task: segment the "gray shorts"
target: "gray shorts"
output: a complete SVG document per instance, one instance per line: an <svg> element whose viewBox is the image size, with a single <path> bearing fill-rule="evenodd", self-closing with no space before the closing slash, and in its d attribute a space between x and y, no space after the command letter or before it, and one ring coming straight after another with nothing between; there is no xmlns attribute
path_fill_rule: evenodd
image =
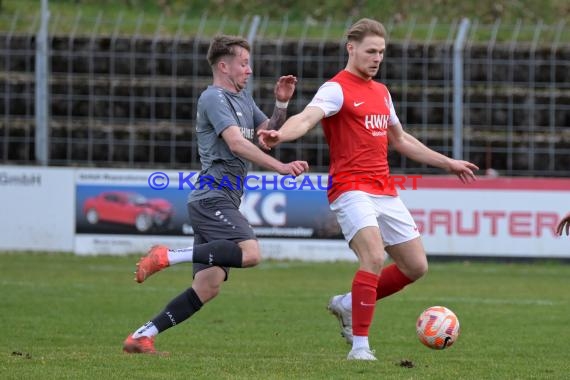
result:
<svg viewBox="0 0 570 380"><path fill-rule="evenodd" d="M248 240L257 239L253 230L248 221L232 202L223 198L210 198L193 201L188 203L188 211L191 225L194 231L194 245L207 243L216 240L228 240L237 243ZM212 267L211 265L197 263L193 263L193 276L200 271ZM226 273L226 281L229 273L229 267L221 267Z"/></svg>

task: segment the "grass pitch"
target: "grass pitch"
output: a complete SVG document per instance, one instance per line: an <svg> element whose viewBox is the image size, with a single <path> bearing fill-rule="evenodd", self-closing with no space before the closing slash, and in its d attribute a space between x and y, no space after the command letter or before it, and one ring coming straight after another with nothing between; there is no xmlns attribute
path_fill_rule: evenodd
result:
<svg viewBox="0 0 570 380"><path fill-rule="evenodd" d="M186 322L159 335L156 342L157 349L170 352L170 356L128 355L121 353L122 341L131 332L159 312L167 302L190 284L191 266L183 264L169 268L141 284L134 283L132 274L137 257L81 257L65 254L19 254L0 254L0 283L2 332L0 336L0 378L8 379L324 379L566 379L570 370L568 348L570 340L570 265L558 263L513 264L497 263L432 263L428 275L402 292L379 303L371 331L371 345L376 351L379 362L350 362L344 359L350 347L340 338L337 321L324 310L329 297L349 288L356 265L351 263L266 262L257 268L233 270L219 297ZM415 337L415 320L422 310L432 305L446 305L459 316L462 332L454 346L443 351L433 351L423 346Z"/></svg>

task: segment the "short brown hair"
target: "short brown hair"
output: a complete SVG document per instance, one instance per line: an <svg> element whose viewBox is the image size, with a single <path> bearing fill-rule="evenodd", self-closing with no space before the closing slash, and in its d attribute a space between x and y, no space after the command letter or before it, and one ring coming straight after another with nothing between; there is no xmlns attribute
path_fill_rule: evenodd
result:
<svg viewBox="0 0 570 380"><path fill-rule="evenodd" d="M221 57L226 56L236 56L235 46L241 47L245 49L250 53L250 46L246 39L238 36L224 35L218 35L213 38L210 44L207 54L207 59L209 64L213 66L219 61Z"/></svg>
<svg viewBox="0 0 570 380"><path fill-rule="evenodd" d="M362 18L352 25L348 30L346 34L347 41L352 41L361 42L366 36L371 35L375 35L387 39L387 33L384 27L380 22L367 18Z"/></svg>

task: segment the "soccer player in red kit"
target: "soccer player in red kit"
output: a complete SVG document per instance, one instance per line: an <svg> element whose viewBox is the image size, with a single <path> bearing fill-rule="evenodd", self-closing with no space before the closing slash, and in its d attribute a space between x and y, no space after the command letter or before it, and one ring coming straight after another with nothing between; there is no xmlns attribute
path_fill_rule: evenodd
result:
<svg viewBox="0 0 570 380"><path fill-rule="evenodd" d="M278 131L259 131L260 145L270 148L279 143L298 139L321 121L330 151L330 163L329 176L333 178L327 194L331 209L336 215L346 240L359 259L359 268L353 278L351 292L332 297L328 308L340 320L343 336L353 346L346 359L354 360L377 360L368 343L369 330L377 301L398 291L423 276L429 266L416 223L398 196L395 186L391 183L387 155L389 146L405 156L418 162L441 168L456 175L465 183L475 180L474 170L479 168L471 162L451 159L430 149L403 130L395 111L387 86L373 80L380 68L386 47L386 33L382 23L366 18L358 21L347 30L347 44L348 60L345 69L322 85L311 101L302 112L288 119ZM393 263L384 267L385 251L391 256Z"/></svg>

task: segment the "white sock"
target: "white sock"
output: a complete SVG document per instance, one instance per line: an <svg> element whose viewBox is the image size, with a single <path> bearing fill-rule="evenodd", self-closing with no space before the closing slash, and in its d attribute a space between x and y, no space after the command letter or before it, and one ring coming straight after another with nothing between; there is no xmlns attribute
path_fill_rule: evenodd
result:
<svg viewBox="0 0 570 380"><path fill-rule="evenodd" d="M143 336L150 337L156 336L159 332L157 328L155 326L151 321L149 321L142 326L133 333L133 338L135 339L139 338Z"/></svg>
<svg viewBox="0 0 570 380"><path fill-rule="evenodd" d="M357 335L353 336L353 342L352 349L357 349L364 348L368 349L370 348L369 345L368 336L355 336Z"/></svg>
<svg viewBox="0 0 570 380"><path fill-rule="evenodd" d="M193 247L189 247L185 248L179 249L174 250L170 248L167 253L169 262L169 265L174 265L179 263L188 262L192 262L193 258Z"/></svg>
<svg viewBox="0 0 570 380"><path fill-rule="evenodd" d="M349 292L342 297L340 301L343 308L347 310L352 310L352 296L351 292Z"/></svg>

